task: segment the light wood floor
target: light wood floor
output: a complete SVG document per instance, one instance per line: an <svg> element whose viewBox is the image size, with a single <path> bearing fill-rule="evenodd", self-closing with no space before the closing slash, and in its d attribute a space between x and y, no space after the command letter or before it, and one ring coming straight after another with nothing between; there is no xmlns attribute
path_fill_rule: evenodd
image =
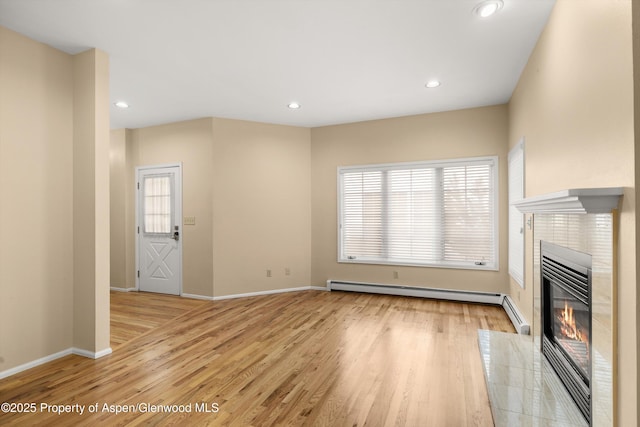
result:
<svg viewBox="0 0 640 427"><path fill-rule="evenodd" d="M514 332L501 307L456 303L415 298L336 292L308 291L293 293L210 302L147 294L112 294L112 337L114 353L98 360L69 356L0 381L0 402L36 402L39 410L34 414L0 414L0 425L96 425L222 425L245 426L289 425L347 426L493 426L477 344L477 328ZM41 403L85 406L85 415L42 413ZM130 405L139 412L114 414L115 407L105 409L104 405ZM183 405L182 412L161 412L149 405ZM98 413L89 414L89 405L98 403Z"/></svg>
<svg viewBox="0 0 640 427"><path fill-rule="evenodd" d="M205 301L166 295L141 292L112 292L111 292L110 304L111 347L114 351L123 344L138 336L157 328L206 303Z"/></svg>

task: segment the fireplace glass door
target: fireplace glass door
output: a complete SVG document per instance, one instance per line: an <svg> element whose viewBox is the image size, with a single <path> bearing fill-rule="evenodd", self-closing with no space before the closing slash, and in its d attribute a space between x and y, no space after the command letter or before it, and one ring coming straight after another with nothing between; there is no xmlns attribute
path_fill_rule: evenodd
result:
<svg viewBox="0 0 640 427"><path fill-rule="evenodd" d="M541 347L542 351L586 419L590 422L592 410L591 401L591 348L592 312L591 308L592 262L591 255L542 241L541 246L541 266L542 328Z"/></svg>
<svg viewBox="0 0 640 427"><path fill-rule="evenodd" d="M553 339L566 354L568 360L570 360L580 372L584 378L588 380L590 376L589 326L590 314L588 306L579 300L571 294L555 284L551 282L550 290L553 309L552 317L553 317L552 327L553 333Z"/></svg>

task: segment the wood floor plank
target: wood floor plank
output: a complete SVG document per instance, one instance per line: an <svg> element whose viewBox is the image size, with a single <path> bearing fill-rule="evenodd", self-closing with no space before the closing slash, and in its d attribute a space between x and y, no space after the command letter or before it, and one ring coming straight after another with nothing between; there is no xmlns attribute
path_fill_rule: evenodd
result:
<svg viewBox="0 0 640 427"><path fill-rule="evenodd" d="M477 345L477 328L514 332L508 318L500 307L403 297L342 292L308 291L212 302L141 293L112 293L112 354L97 360L69 356L0 381L0 402L37 403L37 413L0 413L0 425L73 425L102 423L110 425L199 425L230 426L307 425L328 426L462 426L491 426L492 420ZM41 410L40 404L83 405L85 414L58 414ZM182 405L183 411L161 411L150 405ZM88 414L89 405L98 403L98 411ZM115 408L135 410L115 414Z"/></svg>
<svg viewBox="0 0 640 427"><path fill-rule="evenodd" d="M205 303L201 300L183 298L175 296L155 294L142 292L117 292L111 291L110 319L111 323L111 347L114 349L126 342L140 335L156 328Z"/></svg>

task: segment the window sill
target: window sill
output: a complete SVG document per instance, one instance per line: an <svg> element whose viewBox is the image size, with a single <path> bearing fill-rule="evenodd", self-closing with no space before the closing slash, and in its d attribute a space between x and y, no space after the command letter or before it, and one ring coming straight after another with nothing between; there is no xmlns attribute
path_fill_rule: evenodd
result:
<svg viewBox="0 0 640 427"><path fill-rule="evenodd" d="M483 265L478 265L466 263L455 263L451 262L447 263L436 263L430 264L399 261L395 262L391 261L360 259L353 260L349 259L338 259L337 263L344 264L386 265L391 266L409 267L430 268L453 269L487 271L499 271L499 266L494 263Z"/></svg>

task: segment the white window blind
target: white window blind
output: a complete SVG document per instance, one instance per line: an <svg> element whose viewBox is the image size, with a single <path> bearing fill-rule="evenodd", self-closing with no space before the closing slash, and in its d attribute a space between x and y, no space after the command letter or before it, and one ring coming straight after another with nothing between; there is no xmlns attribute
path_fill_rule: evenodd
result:
<svg viewBox="0 0 640 427"><path fill-rule="evenodd" d="M509 273L517 283L524 288L524 215L515 207L511 204L521 200L524 196L524 141L520 141L509 153L508 160L508 184L509 206Z"/></svg>
<svg viewBox="0 0 640 427"><path fill-rule="evenodd" d="M497 157L434 162L407 163L339 168L339 262L352 262L487 269L497 269L497 228L496 224L497 184Z"/></svg>

